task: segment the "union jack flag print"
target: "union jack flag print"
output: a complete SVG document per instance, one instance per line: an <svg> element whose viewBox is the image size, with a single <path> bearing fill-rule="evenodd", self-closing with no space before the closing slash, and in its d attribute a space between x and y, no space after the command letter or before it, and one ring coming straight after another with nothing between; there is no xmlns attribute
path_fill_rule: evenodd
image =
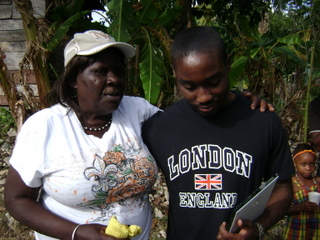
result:
<svg viewBox="0 0 320 240"><path fill-rule="evenodd" d="M222 188L222 174L196 174L194 175L195 183L195 189L202 190L221 190Z"/></svg>

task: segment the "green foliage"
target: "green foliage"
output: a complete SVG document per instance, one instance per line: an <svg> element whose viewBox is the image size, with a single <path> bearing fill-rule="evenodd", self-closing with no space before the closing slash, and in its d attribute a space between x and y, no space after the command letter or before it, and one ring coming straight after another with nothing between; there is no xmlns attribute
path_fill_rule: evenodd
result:
<svg viewBox="0 0 320 240"><path fill-rule="evenodd" d="M99 29L104 31L105 27L99 24L91 22L91 14L94 9L86 9L85 2L84 0L74 0L70 1L66 4L55 6L47 17L47 19L52 23L48 31L51 35L48 42L43 43L44 47L50 52L54 52L55 49L58 48L61 43L68 33L75 31L83 31L91 29Z"/></svg>
<svg viewBox="0 0 320 240"><path fill-rule="evenodd" d="M109 10L107 14L110 19L111 23L109 27L108 28L108 32L114 37L116 41L130 42L131 38L129 32L131 30L137 27L135 23L139 20L131 15L134 13L134 10L128 1L124 0L114 1L114 0L108 2L107 6Z"/></svg>
<svg viewBox="0 0 320 240"><path fill-rule="evenodd" d="M299 34L300 33L293 33L288 35L287 35L283 37L278 40L281 44L282 43L289 45L301 44L301 38Z"/></svg>
<svg viewBox="0 0 320 240"><path fill-rule="evenodd" d="M111 23L107 31L118 40L128 42L136 46L137 50L136 62L139 62L137 70L139 73L142 89L138 91L135 88L133 92L138 92L153 104L159 103L164 92L173 94L174 90L169 91L164 88L174 86L174 79L172 72L169 55L170 46L175 34L186 27L182 25L186 21L191 21L191 25L196 25L197 17L204 17L205 21L202 21L204 25L212 20L215 15L215 22L227 30L226 36L230 36L234 35L234 26L231 22L238 22L243 28L247 27L247 32L261 20L261 16L267 9L267 4L263 1L256 1L253 3L245 6L241 0L228 2L214 1L205 1L201 5L187 6L192 1L182 1L184 2L170 0L166 1L134 0L128 1L122 0L118 1L114 0L110 0L107 5L109 11L106 13ZM184 11L190 9L189 16L192 12L196 18L184 19L188 14ZM244 69L244 64L238 66ZM239 73L238 69L233 70ZM235 73L232 78L236 78ZM181 29L176 26L182 26Z"/></svg>
<svg viewBox="0 0 320 240"><path fill-rule="evenodd" d="M156 7L155 2L148 0L143 0L139 1L142 3L142 10L137 12L139 22L146 24L150 22L150 21L154 21L158 14L158 10Z"/></svg>
<svg viewBox="0 0 320 240"><path fill-rule="evenodd" d="M158 50L152 43L149 33L145 29L145 41L144 46L141 53L141 61L139 65L140 71L140 78L143 84L144 93L147 100L154 104L157 103L160 91L161 83L163 79L162 79L161 75L164 71L163 64L163 60L161 54Z"/></svg>
<svg viewBox="0 0 320 240"><path fill-rule="evenodd" d="M92 21L89 13L103 2L99 0L86 1L82 0L72 0L64 4L56 2L50 5L46 20L51 23L48 32L48 41L44 41L43 45L52 53L70 37L73 33L90 29L99 29L107 32L117 40L129 43L136 47L136 56L128 61L128 85L127 94L142 96L152 103L162 107L166 107L178 98L169 54L172 41L177 33L190 26L203 25L215 27L225 41L227 49L232 55L230 78L232 87L248 88L254 93L271 101L277 108L279 113L284 113L290 107L301 101L307 91L311 92L311 99L317 87L315 82L319 77L320 60L319 35L319 12L320 0L304 0L296 1L288 0L268 1L262 0L249 2L241 0L226 1L212 0L183 1L177 0L112 0L106 1L106 18L107 26ZM54 72L60 73L52 66Z"/></svg>
<svg viewBox="0 0 320 240"><path fill-rule="evenodd" d="M248 88L259 96L267 98L277 107L278 111L284 114L288 105L294 106L293 102L301 103L301 99L304 95L299 92L306 91L306 76L310 68L309 58L311 46L314 42L316 35L313 27L317 25L317 11L316 7L320 1L294 1L288 0L274 1L274 5L267 1L260 0L245 4L242 0L230 1L211 0L197 1L184 1L168 0L164 1L148 0L109 0L106 5L108 9L106 13L109 25L104 29L117 40L130 43L136 47L137 53L134 59L129 60L129 75L128 94L142 96L152 103L164 107L174 102L175 87L169 52L172 41L176 34L188 26L197 25L213 26L220 32L232 57L230 77L231 86L239 89ZM85 17L85 12L81 12L79 7L74 12L68 5L65 9L58 9L62 14L64 21L57 30L51 42L57 43L62 39L64 34ZM320 60L319 62L320 51L319 47L314 47L314 70L312 82L319 76ZM73 0L70 4L77 2L79 5L83 4L83 0ZM264 28L258 25L262 23L266 24ZM299 99L294 98L296 93ZM302 108L296 105L297 110ZM55 18L57 23L59 18Z"/></svg>
<svg viewBox="0 0 320 240"><path fill-rule="evenodd" d="M201 5L190 5L192 1L182 1L169 0L165 1L147 0L109 0L106 5L108 10L106 13L109 25L104 29L118 41L128 42L136 47L137 51L135 59L130 61L130 71L128 93L134 95L139 95L144 97L153 104L164 105L170 104L174 98L169 95L174 93L174 78L170 61L169 52L172 40L176 34L186 27L185 25L189 22L193 25L196 25L198 16L205 16L206 21L210 22L213 18L216 25L221 27L226 30L225 35L231 43L232 37L236 35L232 22L237 22L247 32L260 21L262 15L267 9L267 3L261 0L245 6L241 0L225 2L217 1L203 1ZM67 4L55 7L50 16L53 23L50 30L53 34L49 42L45 45L50 52L59 46L64 37L73 28L87 28L83 22L87 17L89 12L83 6L86 2L82 0L73 0ZM240 73L239 69L234 69L237 75ZM245 69L243 64L237 68ZM237 77L234 73L232 79ZM82 26L78 25L81 21ZM195 18L191 15L194 14Z"/></svg>
<svg viewBox="0 0 320 240"><path fill-rule="evenodd" d="M231 70L229 75L230 85L231 88L236 87L234 86L238 84L236 83L242 80L240 79L239 79L243 74L245 70L246 65L248 61L248 57L242 56L241 57L234 61L231 66Z"/></svg>
<svg viewBox="0 0 320 240"><path fill-rule="evenodd" d="M52 51L61 43L61 41L65 36L66 35L73 24L78 21L85 16L91 13L91 11L87 11L89 10L85 11L78 12L73 15L63 22L56 31L51 40L46 46L47 50Z"/></svg>
<svg viewBox="0 0 320 240"><path fill-rule="evenodd" d="M10 129L11 128L15 127L15 122L13 117L12 116L10 111L4 108L0 108L0 139L2 139L7 136L6 135L7 133Z"/></svg>
<svg viewBox="0 0 320 240"><path fill-rule="evenodd" d="M141 1L130 1L130 2L123 0L118 1L112 0L108 2L107 6L109 10L107 14L110 19L111 23L107 31L118 41L128 42L137 47L136 61L139 63L134 70L134 76L139 74L142 88L141 90L134 89L131 93L138 93L146 98L150 102L153 104L157 104L161 90L162 83L165 79L166 72L170 71L163 66L165 66L164 61L168 61L168 59L163 59L167 51L165 44L161 46L161 41L159 41L159 36L163 38L163 28L157 19L161 16L162 20L165 17L160 12L156 1L151 1L147 0ZM172 11L168 11L167 16L173 13ZM138 85L136 84L129 84L129 86Z"/></svg>

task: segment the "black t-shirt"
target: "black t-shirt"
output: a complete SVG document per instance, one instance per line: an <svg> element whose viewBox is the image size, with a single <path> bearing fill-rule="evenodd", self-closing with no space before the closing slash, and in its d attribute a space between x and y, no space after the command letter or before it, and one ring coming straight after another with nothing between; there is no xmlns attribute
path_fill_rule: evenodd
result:
<svg viewBox="0 0 320 240"><path fill-rule="evenodd" d="M277 173L281 176L279 180L290 178L294 170L286 137L279 118L272 112L261 113L257 110L250 110L250 101L241 96L237 95L234 101L224 110L214 117L206 118L195 112L185 100L178 101L162 113L157 113L143 125L143 138L164 174L168 185L170 206L169 208L168 239L182 240L211 239L216 239L219 226L223 221L227 221L230 216L232 209L258 187L263 179L267 179Z"/></svg>

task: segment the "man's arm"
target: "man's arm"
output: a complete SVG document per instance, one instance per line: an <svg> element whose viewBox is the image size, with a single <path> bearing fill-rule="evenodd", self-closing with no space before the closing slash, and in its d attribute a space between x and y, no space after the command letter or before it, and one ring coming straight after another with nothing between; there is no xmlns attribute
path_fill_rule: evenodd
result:
<svg viewBox="0 0 320 240"><path fill-rule="evenodd" d="M291 204L293 197L292 183L291 178L289 178L285 180L277 183L268 202L267 206L265 210L261 216L256 222L260 223L263 227L265 231L272 227L275 224L284 217L284 216L287 212Z"/></svg>
<svg viewBox="0 0 320 240"><path fill-rule="evenodd" d="M279 182L276 184L265 209L261 216L257 220L254 224L254 222L247 220L238 220L238 225L240 229L239 233L229 233L226 229L226 224L225 222L221 224L217 238L218 240L227 239L235 239L248 240L259 239L259 229L255 223L259 223L260 224L264 232L270 228L280 220L282 219L287 212L289 208L293 198L293 193L291 179L289 179Z"/></svg>

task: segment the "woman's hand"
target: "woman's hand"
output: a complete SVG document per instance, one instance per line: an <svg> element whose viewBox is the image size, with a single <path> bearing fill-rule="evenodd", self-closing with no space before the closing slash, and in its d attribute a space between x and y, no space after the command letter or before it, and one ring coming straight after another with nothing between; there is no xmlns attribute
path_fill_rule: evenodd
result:
<svg viewBox="0 0 320 240"><path fill-rule="evenodd" d="M122 238L116 238L106 234L105 233L106 226L105 226L98 224L85 224L79 226L75 233L74 240L91 240L89 239L96 240L129 240L129 238L124 239Z"/></svg>
<svg viewBox="0 0 320 240"><path fill-rule="evenodd" d="M257 109L255 108L260 107L260 112L265 112L266 108L267 109L272 112L276 111L275 110L274 106L270 103L269 103L265 100L256 95L255 95L248 91L244 91L243 93L242 91L242 95L246 97L247 98L251 99L252 102L251 107L252 110Z"/></svg>

